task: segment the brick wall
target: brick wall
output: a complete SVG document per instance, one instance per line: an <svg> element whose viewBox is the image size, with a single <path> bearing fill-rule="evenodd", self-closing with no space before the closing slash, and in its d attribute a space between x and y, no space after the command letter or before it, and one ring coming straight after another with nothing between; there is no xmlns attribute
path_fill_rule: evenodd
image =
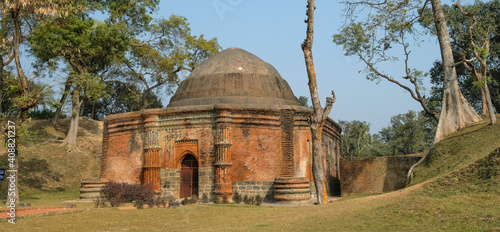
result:
<svg viewBox="0 0 500 232"><path fill-rule="evenodd" d="M253 195L258 194L272 200L272 182L284 172L288 175L308 177L312 182L311 168L310 131L307 121L308 112L303 111L272 109L260 110L250 109L213 108L185 110L167 108L115 115L106 118L103 139L103 163L101 176L111 180L138 183L143 169L144 150L149 148L144 139L151 139L145 133L154 132L155 149L159 149L161 191L164 196L172 195L178 197L180 189L180 162L185 154L192 154L199 161L199 195L206 193L212 198L215 180L215 171L213 165L215 163L217 112L224 110L230 118L231 164L227 170L233 187L243 194ZM324 161L326 178L337 176L336 159L339 141L337 136L340 132L331 119L325 127L324 137L326 157ZM327 182L328 189L332 185ZM283 160L289 163L283 164Z"/></svg>
<svg viewBox="0 0 500 232"><path fill-rule="evenodd" d="M374 157L358 158L342 157L340 161L341 188L342 196L346 196L358 194L365 194L378 193L397 190L405 187L406 183L406 176L408 171L411 166L418 161L421 157L417 156L388 156L384 157Z"/></svg>

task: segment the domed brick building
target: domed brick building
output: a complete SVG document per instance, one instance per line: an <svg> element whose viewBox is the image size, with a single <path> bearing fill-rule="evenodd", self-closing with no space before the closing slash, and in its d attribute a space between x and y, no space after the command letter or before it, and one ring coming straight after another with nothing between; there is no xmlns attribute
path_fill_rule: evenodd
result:
<svg viewBox="0 0 500 232"><path fill-rule="evenodd" d="M105 118L104 125L101 180L134 183L152 183L162 196L171 196L178 198L206 195L210 197L228 195L229 198L235 190L244 195L261 195L266 201L283 200L294 200L286 195L280 198L274 195L283 193L282 184L291 183L292 189L284 189L284 193L301 192L300 200L309 199L313 190L311 166L312 160L312 146L308 117L312 112L310 108L301 106L287 83L273 67L256 56L239 48L229 48L214 55L202 63L181 83L166 108L149 110L112 115ZM328 119L323 130L324 165L325 181L329 195L340 194L339 174L340 140L340 128L333 120Z"/></svg>

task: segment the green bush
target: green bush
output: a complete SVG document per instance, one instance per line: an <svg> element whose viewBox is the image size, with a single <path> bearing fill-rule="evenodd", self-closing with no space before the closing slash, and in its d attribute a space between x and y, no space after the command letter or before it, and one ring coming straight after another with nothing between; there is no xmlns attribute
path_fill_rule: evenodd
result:
<svg viewBox="0 0 500 232"><path fill-rule="evenodd" d="M197 195L194 194L191 198L190 200L190 204L197 204L199 200L197 196Z"/></svg>
<svg viewBox="0 0 500 232"><path fill-rule="evenodd" d="M224 195L222 199L222 204L229 204L229 200L227 195Z"/></svg>
<svg viewBox="0 0 500 232"><path fill-rule="evenodd" d="M256 195L258 196L255 196L255 202L254 200L255 205L260 206L262 204L263 200L263 199L260 195Z"/></svg>
<svg viewBox="0 0 500 232"><path fill-rule="evenodd" d="M28 117L38 119L50 119L54 117L55 116L55 112L48 109L44 109L40 111L37 111L39 110L29 112L28 115Z"/></svg>
<svg viewBox="0 0 500 232"><path fill-rule="evenodd" d="M209 199L208 201L208 195L205 193L203 193L201 201L203 203L208 203Z"/></svg>
<svg viewBox="0 0 500 232"><path fill-rule="evenodd" d="M235 191L232 198L233 202L237 204L241 203L242 199L241 196L238 191Z"/></svg>

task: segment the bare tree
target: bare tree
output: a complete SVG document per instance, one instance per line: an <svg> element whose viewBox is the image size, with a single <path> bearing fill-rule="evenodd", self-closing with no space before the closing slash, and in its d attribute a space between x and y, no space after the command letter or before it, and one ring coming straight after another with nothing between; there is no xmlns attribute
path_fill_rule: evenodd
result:
<svg viewBox="0 0 500 232"><path fill-rule="evenodd" d="M332 98L328 97L327 99L325 108L323 109L320 102L317 87L316 76L312 54L314 20L315 0L308 0L307 10L306 14L307 18L305 22L307 23L306 38L301 46L303 51L309 81L308 83L314 111L310 118L310 126L311 130L313 151L312 152L312 167L313 177L315 185L318 205L319 204L327 203L328 201L323 175L322 156L321 141L322 129L327 118L336 99L334 92L332 90Z"/></svg>

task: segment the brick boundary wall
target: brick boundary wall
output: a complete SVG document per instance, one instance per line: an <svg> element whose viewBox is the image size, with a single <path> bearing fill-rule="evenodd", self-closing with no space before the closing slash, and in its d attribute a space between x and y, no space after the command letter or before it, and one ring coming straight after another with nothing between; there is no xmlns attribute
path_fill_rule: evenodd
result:
<svg viewBox="0 0 500 232"><path fill-rule="evenodd" d="M341 193L342 196L347 196L359 194L368 194L379 193L397 190L405 187L406 183L406 174L411 166L420 160L420 156L403 155L401 156L362 157L342 157L340 161Z"/></svg>

